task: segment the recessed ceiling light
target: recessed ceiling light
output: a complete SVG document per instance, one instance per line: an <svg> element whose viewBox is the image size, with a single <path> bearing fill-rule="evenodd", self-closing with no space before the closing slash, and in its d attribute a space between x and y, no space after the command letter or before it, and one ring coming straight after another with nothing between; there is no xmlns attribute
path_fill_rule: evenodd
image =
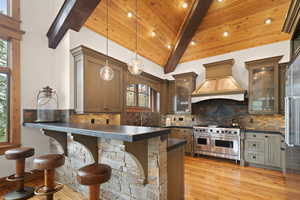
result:
<svg viewBox="0 0 300 200"><path fill-rule="evenodd" d="M223 2L223 0L216 0L219 2Z"/></svg>
<svg viewBox="0 0 300 200"><path fill-rule="evenodd" d="M271 24L272 23L272 19L270 18L268 18L265 20L265 24Z"/></svg>
<svg viewBox="0 0 300 200"><path fill-rule="evenodd" d="M152 38L153 37L157 36L156 35L156 34L153 30L151 33Z"/></svg>
<svg viewBox="0 0 300 200"><path fill-rule="evenodd" d="M193 46L197 44L196 43L195 41L191 41L191 43L189 43Z"/></svg>
<svg viewBox="0 0 300 200"><path fill-rule="evenodd" d="M182 5L183 8L187 8L188 7L188 3L186 2L185 1Z"/></svg>
<svg viewBox="0 0 300 200"><path fill-rule="evenodd" d="M130 18L134 17L133 16L132 12L128 12L127 16Z"/></svg>
<svg viewBox="0 0 300 200"><path fill-rule="evenodd" d="M169 44L168 46L167 44L167 48L170 49L172 48L172 45Z"/></svg>
<svg viewBox="0 0 300 200"><path fill-rule="evenodd" d="M224 33L223 31L223 36L225 37L229 36L229 34L226 30Z"/></svg>

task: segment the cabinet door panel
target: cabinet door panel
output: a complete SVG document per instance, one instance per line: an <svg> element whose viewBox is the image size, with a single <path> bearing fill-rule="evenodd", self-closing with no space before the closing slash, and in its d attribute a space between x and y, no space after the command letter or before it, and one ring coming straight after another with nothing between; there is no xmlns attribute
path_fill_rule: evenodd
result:
<svg viewBox="0 0 300 200"><path fill-rule="evenodd" d="M114 78L110 81L102 81L101 88L102 93L104 100L103 112L122 112L123 108L123 69L120 67L113 64L110 67L113 69L114 73Z"/></svg>
<svg viewBox="0 0 300 200"><path fill-rule="evenodd" d="M269 166L280 167L281 165L281 136L279 135L266 134L265 153L265 164Z"/></svg>
<svg viewBox="0 0 300 200"><path fill-rule="evenodd" d="M84 76L84 108L85 112L101 112L102 110L103 105L103 101L102 94L103 96L101 85L101 80L99 72L100 68L100 66L104 64L104 63L92 57L87 56L85 57Z"/></svg>

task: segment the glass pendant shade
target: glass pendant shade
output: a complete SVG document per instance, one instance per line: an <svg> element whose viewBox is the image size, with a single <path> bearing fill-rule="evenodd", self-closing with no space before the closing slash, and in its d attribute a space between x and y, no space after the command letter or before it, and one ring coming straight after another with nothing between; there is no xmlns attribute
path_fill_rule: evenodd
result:
<svg viewBox="0 0 300 200"><path fill-rule="evenodd" d="M139 75L143 72L143 68L142 61L140 59L134 58L136 59L132 59L130 63L128 65L128 69L131 74L135 75Z"/></svg>
<svg viewBox="0 0 300 200"><path fill-rule="evenodd" d="M108 81L112 80L114 77L114 72L111 67L110 68L108 64L105 65L105 66L100 69L100 75L101 79Z"/></svg>

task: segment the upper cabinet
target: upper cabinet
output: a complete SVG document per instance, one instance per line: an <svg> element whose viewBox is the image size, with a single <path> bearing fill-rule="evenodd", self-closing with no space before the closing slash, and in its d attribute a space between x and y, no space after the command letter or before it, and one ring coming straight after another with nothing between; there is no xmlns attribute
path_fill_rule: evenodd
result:
<svg viewBox="0 0 300 200"><path fill-rule="evenodd" d="M195 82L197 75L196 73L192 72L188 73L186 73L174 75L173 76L175 79L175 97L174 101L175 105L175 112L178 113L191 113L191 95L192 93L195 89Z"/></svg>
<svg viewBox="0 0 300 200"><path fill-rule="evenodd" d="M258 60L246 62L246 66L249 71L249 106L248 106L250 114L275 114L279 112L279 65L278 63L283 56L278 56L274 57Z"/></svg>
<svg viewBox="0 0 300 200"><path fill-rule="evenodd" d="M109 63L114 72L114 76L113 80L107 81L102 80L99 72L101 67L105 66L106 56L102 54L83 46L80 46L70 51L74 58L75 84L75 108L76 112L81 113L117 112L123 112L124 98L124 88L123 84L125 64L109 57Z"/></svg>

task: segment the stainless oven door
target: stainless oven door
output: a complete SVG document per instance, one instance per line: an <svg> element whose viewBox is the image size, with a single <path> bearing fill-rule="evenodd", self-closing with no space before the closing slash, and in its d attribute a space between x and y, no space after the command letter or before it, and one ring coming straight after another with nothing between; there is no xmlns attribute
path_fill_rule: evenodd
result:
<svg viewBox="0 0 300 200"><path fill-rule="evenodd" d="M194 148L195 154L198 150L198 152L205 151L210 151L210 140L209 136L203 136L197 135L199 136L194 137L194 146L195 150Z"/></svg>
<svg viewBox="0 0 300 200"><path fill-rule="evenodd" d="M211 138L211 151L214 153L227 155L234 156L240 156L240 149L239 138L232 137L215 137Z"/></svg>

